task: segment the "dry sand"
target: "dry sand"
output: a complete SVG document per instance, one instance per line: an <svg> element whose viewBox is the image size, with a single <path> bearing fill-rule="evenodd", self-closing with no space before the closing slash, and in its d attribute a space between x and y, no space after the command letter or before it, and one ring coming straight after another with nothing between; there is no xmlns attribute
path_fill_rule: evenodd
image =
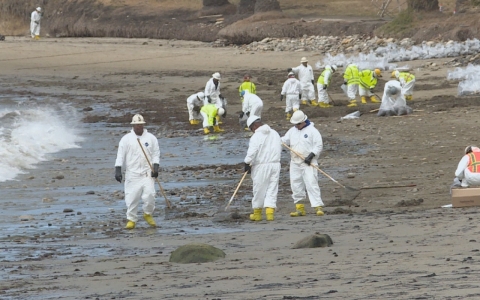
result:
<svg viewBox="0 0 480 300"><path fill-rule="evenodd" d="M293 207L288 179L287 152L282 157L282 175L275 221L252 224L244 219L250 210L251 180L247 180L233 206L242 218L218 223L219 209L225 205L239 180L249 134L238 127L236 112L240 110L237 88L245 71L250 73L265 104L263 119L282 134L289 128L278 96L287 68L298 65L301 56L308 56L312 64L322 57L315 53L242 53L236 48L212 48L207 44L189 42L127 39L45 39L35 42L22 38L10 38L0 44L2 95L23 95L33 101L46 98L71 103L84 115L85 141L81 148L63 151L16 181L0 183L2 246L0 295L2 299L474 299L480 298L480 287L477 280L479 252L476 219L479 208L441 209L441 205L450 203L448 189L465 146L478 140L478 96L456 98L456 83L446 81L446 59L434 60L439 66L425 68L425 61L408 62L415 68L417 84L412 116L380 118L368 111L379 107L375 104L360 105L361 119L338 122L339 118L355 110L344 106L346 102L340 91L341 75L335 74L336 87L330 92L338 105L328 111L306 106L305 111L323 135L325 147L319 166L345 185L359 188L363 186L417 185L413 187L363 190L354 201L332 182L320 175L320 183L327 216L315 217L311 208L305 218L288 217ZM174 213L164 212L162 197L158 198L157 229L149 229L142 221L134 231L123 231L125 221L122 188L112 177L117 142L128 129L129 120L134 112L142 112L149 122L148 127L160 140L162 167L160 178L176 208ZM201 90L214 71L223 73L222 92L229 100L229 114L224 125L226 133L205 140L199 128L187 124L186 96ZM227 258L211 263L181 265L168 262L170 253L178 247L191 242L207 243L225 251ZM297 240L316 232L329 234L335 243L331 248L290 249ZM33 220L20 222L21 214L31 215ZM73 213L62 213L64 208L73 208ZM66 179L51 181L59 174ZM382 94L383 80L376 91Z"/></svg>

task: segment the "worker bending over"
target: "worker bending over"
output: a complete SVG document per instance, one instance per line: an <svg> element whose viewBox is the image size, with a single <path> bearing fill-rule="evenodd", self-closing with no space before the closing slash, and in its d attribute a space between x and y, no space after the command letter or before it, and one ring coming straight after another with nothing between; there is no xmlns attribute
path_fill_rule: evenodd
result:
<svg viewBox="0 0 480 300"><path fill-rule="evenodd" d="M377 83L379 77L382 77L380 69L370 70L367 69L359 72L359 92L361 99L362 104L367 104L367 97L369 97L372 103L378 103L381 101L374 95L373 90Z"/></svg>
<svg viewBox="0 0 480 300"><path fill-rule="evenodd" d="M199 124L201 119L200 110L203 105L205 96L203 92L199 92L188 97L187 100L187 107L189 114L189 121L191 125L195 125Z"/></svg>
<svg viewBox="0 0 480 300"><path fill-rule="evenodd" d="M222 116L225 112L223 108L219 108L214 104L206 104L208 105L204 105L201 109L200 112L203 118L203 124L204 134L209 134L212 130L217 133L222 132L224 132L224 130L220 128L217 122L217 116Z"/></svg>
<svg viewBox="0 0 480 300"><path fill-rule="evenodd" d="M330 99L328 94L327 89L330 84L333 74L336 71L337 67L336 65L326 65L324 70L319 77L317 83L318 99L318 103L319 107L324 108L329 108L334 106L330 104Z"/></svg>
<svg viewBox="0 0 480 300"><path fill-rule="evenodd" d="M350 103L346 106L352 107L357 106L356 101L356 95L358 91L359 83L359 72L358 67L356 64L350 63L352 64L348 64L346 68L343 76L344 78L344 83L347 87L347 88L346 92Z"/></svg>
<svg viewBox="0 0 480 300"><path fill-rule="evenodd" d="M404 96L406 100L413 100L413 90L416 82L415 81L415 77L413 74L406 72L401 72L397 70L396 70L392 72L392 79L393 77L400 81L401 86L402 88L401 92L403 96Z"/></svg>

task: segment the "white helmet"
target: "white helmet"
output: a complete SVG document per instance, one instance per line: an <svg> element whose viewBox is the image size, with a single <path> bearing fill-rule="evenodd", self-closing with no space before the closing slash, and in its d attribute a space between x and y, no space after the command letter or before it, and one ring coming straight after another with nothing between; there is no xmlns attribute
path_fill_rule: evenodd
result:
<svg viewBox="0 0 480 300"><path fill-rule="evenodd" d="M197 92L197 96L200 100L204 100L205 96L204 92L199 92L198 94Z"/></svg>
<svg viewBox="0 0 480 300"><path fill-rule="evenodd" d="M145 124L146 122L144 121L144 117L142 115L138 114L137 114L133 116L132 121L130 124Z"/></svg>
<svg viewBox="0 0 480 300"><path fill-rule="evenodd" d="M212 76L214 79L221 80L221 76L219 72L214 72L216 73L212 74Z"/></svg>
<svg viewBox="0 0 480 300"><path fill-rule="evenodd" d="M331 69L331 66L330 65L326 65L325 68L326 69Z"/></svg>
<svg viewBox="0 0 480 300"><path fill-rule="evenodd" d="M247 127L250 127L252 123L254 123L256 121L262 119L259 117L254 115L250 115L248 119L247 120Z"/></svg>
<svg viewBox="0 0 480 300"><path fill-rule="evenodd" d="M294 72L290 72L289 71L288 76L295 76L295 73Z"/></svg>
<svg viewBox="0 0 480 300"><path fill-rule="evenodd" d="M225 112L226 111L222 108L218 108L218 110L217 114L221 116L223 116Z"/></svg>
<svg viewBox="0 0 480 300"><path fill-rule="evenodd" d="M332 65L331 67L334 73L337 69L337 65Z"/></svg>
<svg viewBox="0 0 480 300"><path fill-rule="evenodd" d="M39 12L41 12L41 7L37 7L36 10Z"/></svg>
<svg viewBox="0 0 480 300"><path fill-rule="evenodd" d="M298 110L294 112L290 120L291 123L297 125L295 124L299 124L307 120L307 115L302 112L301 110Z"/></svg>
<svg viewBox="0 0 480 300"><path fill-rule="evenodd" d="M306 57L302 57L301 59L301 63L308 62L307 58Z"/></svg>

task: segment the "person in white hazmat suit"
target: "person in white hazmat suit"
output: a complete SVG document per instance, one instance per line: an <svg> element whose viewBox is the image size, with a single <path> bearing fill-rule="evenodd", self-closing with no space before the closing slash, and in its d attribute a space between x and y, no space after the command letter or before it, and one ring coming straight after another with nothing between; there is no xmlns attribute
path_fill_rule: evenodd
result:
<svg viewBox="0 0 480 300"><path fill-rule="evenodd" d="M293 112L297 111L300 107L300 100L301 86L300 81L295 78L295 72L288 72L288 78L283 84L281 93L280 97L280 101L283 101L284 96L286 96L286 107L285 111L287 120L290 120Z"/></svg>
<svg viewBox="0 0 480 300"><path fill-rule="evenodd" d="M291 151L290 174L290 182L293 195L292 196L297 210L289 215L295 217L306 215L304 204L305 203L307 194L311 205L316 211L316 216L324 216L323 208L324 204L321 198L321 192L318 183L318 171L310 164L318 165L317 160L323 148L323 143L321 134L308 119L306 115L301 110L297 110L292 116L290 122L295 125L281 138L282 142L304 157L304 160Z"/></svg>
<svg viewBox="0 0 480 300"><path fill-rule="evenodd" d="M150 226L155 227L156 224L152 216L155 208L155 197L156 193L154 185L154 181L158 176L160 156L159 144L157 138L144 128L145 121L142 115L136 114L132 119L133 129L120 140L115 165L115 179L121 183L122 181L122 167L125 167L125 201L127 208L127 221L126 229L134 229L138 219L137 212L137 208L141 198L143 203L144 218ZM151 163L153 166L153 172L150 166Z"/></svg>
<svg viewBox="0 0 480 300"><path fill-rule="evenodd" d="M410 107L406 105L405 97L401 94L401 85L399 81L395 80L391 80L386 83L384 88L384 92L379 110L376 116L386 116L403 115L412 113L413 111Z"/></svg>
<svg viewBox="0 0 480 300"><path fill-rule="evenodd" d="M243 96L242 111L240 118L242 118L244 113L248 116L253 115L257 116L261 119L261 114L263 110L263 102L260 97L259 97L255 94L253 94L246 90L242 91L241 94L242 98Z"/></svg>
<svg viewBox="0 0 480 300"><path fill-rule="evenodd" d="M475 186L480 186L480 148L473 146L467 146L465 150L465 154L460 161L457 168L455 172L454 186L468 187L472 185Z"/></svg>
<svg viewBox="0 0 480 300"><path fill-rule="evenodd" d="M244 160L245 164L245 172L251 172L253 187L253 197L252 202L253 214L250 215L250 220L255 221L262 221L262 211L265 206L266 221L273 221L276 207L279 180L281 165L280 166L281 153L281 140L279 134L268 125L262 123L260 117L252 114L247 121L247 125L254 133L250 139L247 154Z"/></svg>
<svg viewBox="0 0 480 300"><path fill-rule="evenodd" d="M41 11L41 7L37 7L36 10L31 13L31 21L30 28L31 38L38 40L40 35L40 29Z"/></svg>
<svg viewBox="0 0 480 300"><path fill-rule="evenodd" d="M401 87L402 85L402 90L401 92L403 96L404 96L406 100L413 100L413 90L416 82L415 77L414 75L408 72L401 72L397 70L396 70L392 72L392 78L395 78L400 81Z"/></svg>
<svg viewBox="0 0 480 300"><path fill-rule="evenodd" d="M220 83L221 77L220 73L216 72L216 73L212 74L212 78L206 83L204 94L205 94L204 105L206 105L210 103L214 104L219 108L223 108L225 112L224 117L226 116L226 105L225 100L221 93L220 89L221 85ZM223 124L220 120L220 115L217 115L216 119L218 124Z"/></svg>
<svg viewBox="0 0 480 300"><path fill-rule="evenodd" d="M308 100L312 106L317 106L317 103L315 99L314 79L314 75L312 67L308 65L308 61L306 57L301 57L301 64L298 66L287 70L288 72L293 71L297 75L299 80L301 84L301 90L300 94L302 95L301 100L302 100L302 104L306 105Z"/></svg>
<svg viewBox="0 0 480 300"><path fill-rule="evenodd" d="M322 108L329 108L334 106L330 104L330 99L328 94L327 89L330 84L333 73L336 71L337 67L336 65L326 65L324 70L319 77L317 81L318 101L318 106Z"/></svg>
<svg viewBox="0 0 480 300"><path fill-rule="evenodd" d="M202 119L200 112L200 110L203 105L205 96L203 92L199 92L188 97L187 100L187 106L189 114L189 121L191 125L197 125L199 124L201 119Z"/></svg>

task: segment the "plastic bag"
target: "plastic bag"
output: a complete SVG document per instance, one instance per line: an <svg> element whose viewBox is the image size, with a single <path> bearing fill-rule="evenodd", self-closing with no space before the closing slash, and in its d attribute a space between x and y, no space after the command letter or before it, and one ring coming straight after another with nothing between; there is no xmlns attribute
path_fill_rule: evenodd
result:
<svg viewBox="0 0 480 300"><path fill-rule="evenodd" d="M360 115L360 111L356 111L354 112L349 114L341 118L341 120L354 119L355 119L359 118L361 114Z"/></svg>

